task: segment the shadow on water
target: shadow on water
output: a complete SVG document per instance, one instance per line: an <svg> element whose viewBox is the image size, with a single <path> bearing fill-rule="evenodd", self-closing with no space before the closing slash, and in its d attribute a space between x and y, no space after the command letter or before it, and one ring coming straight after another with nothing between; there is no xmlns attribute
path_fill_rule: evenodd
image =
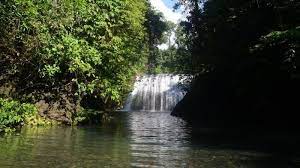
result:
<svg viewBox="0 0 300 168"><path fill-rule="evenodd" d="M206 150L227 151L237 151L246 154L240 158L241 163L239 167L271 167L269 168L278 167L300 167L300 137L298 131L286 130L263 129L237 128L201 128L194 125L188 125L191 129L190 136L190 141L194 148L208 149ZM244 156L249 158L244 160Z"/></svg>
<svg viewBox="0 0 300 168"><path fill-rule="evenodd" d="M205 129L198 129L192 128L190 141L194 148L200 148L210 150L223 151L238 151L245 154L244 156L249 158L244 160L243 161L243 157L240 158L242 163L240 167L251 165L254 167L300 167L300 148L299 143L300 138L297 132L284 132L272 131L244 130L235 129L227 130Z"/></svg>
<svg viewBox="0 0 300 168"><path fill-rule="evenodd" d="M228 138L232 136L218 134L214 131L210 130L197 130L193 129L182 120L171 116L165 112L116 112L112 120L108 123L97 126L81 127L69 127L31 128L27 127L22 129L20 133L13 135L0 138L0 167L98 167L181 167L210 168L219 167L230 168L234 167L257 168L280 168L299 167L299 159L294 155L289 155L289 153L277 153L266 150L244 146L240 135L236 134L235 138Z"/></svg>

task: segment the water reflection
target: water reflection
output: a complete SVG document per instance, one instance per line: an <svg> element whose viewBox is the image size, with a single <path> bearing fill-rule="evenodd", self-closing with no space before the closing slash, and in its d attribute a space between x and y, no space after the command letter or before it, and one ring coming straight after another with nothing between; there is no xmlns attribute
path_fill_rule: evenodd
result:
<svg viewBox="0 0 300 168"><path fill-rule="evenodd" d="M186 155L185 150L187 152L189 135L184 122L174 117L170 117L168 113L155 113L139 112L135 112L135 114L131 115L129 119L130 125L131 137L131 141L130 145L133 159L131 165L135 167L147 165L153 167L162 167L165 165L172 167L181 165L178 163L184 161Z"/></svg>
<svg viewBox="0 0 300 168"><path fill-rule="evenodd" d="M23 128L20 134L4 137L0 137L0 167L11 167L15 168L24 167L102 167L166 167L171 168L176 167L207 168L222 167L226 168L239 167L253 168L260 167L296 167L297 160L282 160L272 157L272 155L250 151L236 150L231 150L223 148L212 148L203 144L195 142L191 133L191 128L187 126L182 120L175 118L166 113L127 112L125 113L116 113L115 119L110 123L95 127L63 127L53 128Z"/></svg>
<svg viewBox="0 0 300 168"><path fill-rule="evenodd" d="M24 128L19 136L12 136L4 138L1 138L0 143L1 148L0 153L0 167L101 167L105 165L107 166L120 167L129 167L129 148L127 139L116 134L112 135L103 134L100 128L71 128L68 127L64 128Z"/></svg>

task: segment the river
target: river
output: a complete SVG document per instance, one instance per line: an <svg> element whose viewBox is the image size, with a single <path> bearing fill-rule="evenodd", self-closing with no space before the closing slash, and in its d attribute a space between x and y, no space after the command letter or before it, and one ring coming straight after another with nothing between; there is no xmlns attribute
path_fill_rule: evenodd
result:
<svg viewBox="0 0 300 168"><path fill-rule="evenodd" d="M220 145L206 143L194 137L192 129L182 120L171 116L165 112L116 112L113 120L109 123L96 126L74 127L26 127L22 128L21 132L6 136L0 137L0 167L4 168L8 167L17 168L31 167L32 168L45 168L64 167L68 168L83 167L110 167L115 168L136 167L197 168L231 168L235 167L244 168L264 168L268 167L279 168L297 167L297 160L293 160L279 159L266 152L258 152L254 150L236 149Z"/></svg>

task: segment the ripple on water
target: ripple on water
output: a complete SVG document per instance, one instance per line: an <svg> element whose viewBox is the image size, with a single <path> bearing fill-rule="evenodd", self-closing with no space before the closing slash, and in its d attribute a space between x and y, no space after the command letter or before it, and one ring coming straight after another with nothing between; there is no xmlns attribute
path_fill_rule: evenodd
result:
<svg viewBox="0 0 300 168"><path fill-rule="evenodd" d="M237 167L253 168L266 167L294 167L297 162L297 158L294 162L271 158L273 157L267 154L250 151L211 148L207 145L199 144L193 140L191 133L191 129L187 127L184 121L173 117L166 113L129 112L127 113L118 113L114 123L108 126L80 127L24 128L19 135L13 135L4 137L0 137L0 167L3 168L9 167L16 168L30 167L34 168L73 167L110 167L114 168L137 167L193 167L197 168L201 167L205 168L220 167L228 168Z"/></svg>

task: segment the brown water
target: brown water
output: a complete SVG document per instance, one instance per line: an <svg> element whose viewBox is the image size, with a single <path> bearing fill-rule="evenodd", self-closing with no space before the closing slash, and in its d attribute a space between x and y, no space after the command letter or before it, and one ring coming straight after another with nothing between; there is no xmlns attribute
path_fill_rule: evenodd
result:
<svg viewBox="0 0 300 168"><path fill-rule="evenodd" d="M199 137L195 140L192 130L185 122L169 115L169 113L147 112L118 112L111 124L89 127L55 127L23 128L20 133L8 136L4 136L0 137L0 168L10 167L14 168L29 167L35 168L62 167L71 168L80 167L118 167L122 168L129 167L160 167L173 168L177 167L188 168L231 168L235 167L244 168L253 168L262 167L279 168L297 167L297 160L293 159L279 159L268 153L245 150L220 147L213 146L199 142Z"/></svg>

